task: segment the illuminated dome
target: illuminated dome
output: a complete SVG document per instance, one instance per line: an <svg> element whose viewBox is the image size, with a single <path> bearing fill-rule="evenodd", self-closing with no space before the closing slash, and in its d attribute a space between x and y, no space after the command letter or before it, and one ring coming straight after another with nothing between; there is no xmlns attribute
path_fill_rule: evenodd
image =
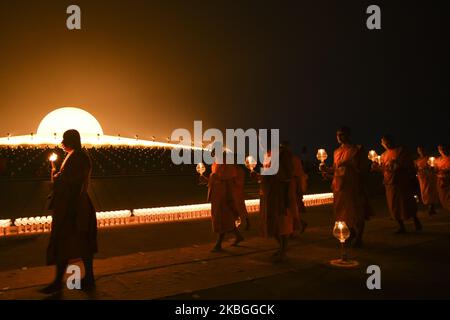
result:
<svg viewBox="0 0 450 320"><path fill-rule="evenodd" d="M101 125L96 119L96 118L86 111L78 108L70 107L64 107L55 110L46 115L40 123L36 134L41 137L47 137L54 136L55 132L60 137L66 130L75 129L79 131L82 138L88 138L96 136L99 134L102 136L103 132Z"/></svg>

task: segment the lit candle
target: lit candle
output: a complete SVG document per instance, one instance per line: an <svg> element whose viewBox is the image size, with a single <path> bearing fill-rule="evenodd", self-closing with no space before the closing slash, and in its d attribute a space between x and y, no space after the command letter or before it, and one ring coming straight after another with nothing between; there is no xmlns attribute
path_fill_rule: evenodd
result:
<svg viewBox="0 0 450 320"><path fill-rule="evenodd" d="M56 153L52 153L49 158L49 159L51 162L55 162L56 161L58 157Z"/></svg>
<svg viewBox="0 0 450 320"><path fill-rule="evenodd" d="M369 160L373 161L371 162L377 161L378 155L375 150L370 150L368 156Z"/></svg>
<svg viewBox="0 0 450 320"><path fill-rule="evenodd" d="M253 172L255 167L256 167L257 163L257 162L254 158L253 156L249 155L245 160L246 167L252 172Z"/></svg>
<svg viewBox="0 0 450 320"><path fill-rule="evenodd" d="M319 149L316 156L319 161L321 161L321 163L325 163L324 162L327 158L328 156L325 150L326 149Z"/></svg>
<svg viewBox="0 0 450 320"><path fill-rule="evenodd" d="M199 163L198 163L196 167L196 170L202 177L203 175L206 170L205 165L201 162Z"/></svg>
<svg viewBox="0 0 450 320"><path fill-rule="evenodd" d="M429 157L428 161L427 162L430 167L435 167L435 161L436 161L435 157Z"/></svg>

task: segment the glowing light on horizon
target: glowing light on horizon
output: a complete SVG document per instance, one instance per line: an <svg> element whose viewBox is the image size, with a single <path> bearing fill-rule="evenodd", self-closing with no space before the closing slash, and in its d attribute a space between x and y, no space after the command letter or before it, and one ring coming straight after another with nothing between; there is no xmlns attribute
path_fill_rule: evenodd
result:
<svg viewBox="0 0 450 320"><path fill-rule="evenodd" d="M29 145L50 145L52 146L60 144L64 131L71 129L77 129L80 133L82 144L86 146L124 146L147 147L179 148L195 150L204 150L208 148L195 147L191 145L161 142L157 142L154 136L149 140L142 139L137 135L133 138L129 138L118 136L105 135L101 126L95 117L83 109L71 107L64 107L52 111L43 118L38 127L36 134L32 133L27 135L12 136L8 133L7 137L0 138L0 145L10 146Z"/></svg>

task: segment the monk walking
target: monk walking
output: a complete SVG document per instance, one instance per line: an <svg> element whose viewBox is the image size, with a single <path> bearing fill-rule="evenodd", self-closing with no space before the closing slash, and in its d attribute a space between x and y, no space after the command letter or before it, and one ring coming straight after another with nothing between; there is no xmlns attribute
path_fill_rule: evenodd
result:
<svg viewBox="0 0 450 320"><path fill-rule="evenodd" d="M246 224L245 226L245 230L250 230L250 224L249 220L248 213L245 202L245 193L244 189L245 185L245 171L241 166L236 164L235 167L236 173L236 177L234 183L234 198L236 202L235 205L242 223L244 220Z"/></svg>
<svg viewBox="0 0 450 320"><path fill-rule="evenodd" d="M83 259L85 270L85 278L81 280L81 289L88 290L95 288L95 282L93 268L93 256L97 251L97 229L96 212L87 191L92 167L90 158L82 149L80 135L77 130L67 130L63 136L62 146L67 155L58 173L54 167L50 176L53 184L53 191L49 209L53 211L52 227L47 252L47 265L56 264L56 275L54 281L46 287L40 290L43 294L51 294L63 290L62 281L70 260L77 259Z"/></svg>
<svg viewBox="0 0 450 320"><path fill-rule="evenodd" d="M288 242L288 237L294 232L294 222L298 214L297 195L296 197L292 153L285 148L280 147L279 160L279 169L276 175L259 175L254 173L260 183L260 211L262 223L262 231L264 236L269 237L274 237L277 241L279 245L279 249L274 253L275 262L282 262L286 257L286 253ZM266 168L271 166L270 161L271 152L268 151L265 163L262 165Z"/></svg>
<svg viewBox="0 0 450 320"><path fill-rule="evenodd" d="M415 161L415 165L417 170L417 177L419 182L421 194L422 203L428 207L428 211L429 215L436 214L435 204L439 203L439 200L437 188L437 179L436 174L433 169L428 163L428 157L425 151L424 147L420 146L416 149L419 156Z"/></svg>
<svg viewBox="0 0 450 320"><path fill-rule="evenodd" d="M245 239L243 238L236 226L236 222L239 218L239 213L236 207L236 202L234 188L235 182L237 178L236 167L232 164L225 164L226 157L222 147L217 144L213 152L213 156L222 152L223 158L219 160L216 157L216 161L212 164L210 177L204 179L208 179L208 200L211 204L211 209L212 227L214 232L217 233L217 240L212 252L219 252L223 251L222 247L222 243L226 233L232 231L235 235L235 240L233 245L236 246Z"/></svg>
<svg viewBox="0 0 450 320"><path fill-rule="evenodd" d="M436 162L437 176L437 185L439 197L442 207L450 211L450 154L448 146L442 144L438 146L438 148L440 155Z"/></svg>
<svg viewBox="0 0 450 320"><path fill-rule="evenodd" d="M351 143L351 133L349 128L344 126L338 130L336 135L337 140L340 145L334 152L332 168L328 168L325 163L321 164L320 169L323 173L324 177L332 176L332 187L334 198L334 213L336 221L344 221L350 229L351 234L347 242L355 247L361 247L366 218L368 218L368 212L369 204L363 188L362 178L364 170L365 157L362 146Z"/></svg>
<svg viewBox="0 0 450 320"><path fill-rule="evenodd" d="M389 134L381 138L381 144L386 150L381 156L381 163L379 166L375 161L372 166L373 170L377 170L383 173L386 196L388 207L392 216L399 223L399 228L396 234L401 234L406 232L404 221L410 218L414 219L416 232L422 230L422 225L417 216L417 204L414 195L414 188L416 181L414 163L408 152L402 147L396 146L393 139Z"/></svg>

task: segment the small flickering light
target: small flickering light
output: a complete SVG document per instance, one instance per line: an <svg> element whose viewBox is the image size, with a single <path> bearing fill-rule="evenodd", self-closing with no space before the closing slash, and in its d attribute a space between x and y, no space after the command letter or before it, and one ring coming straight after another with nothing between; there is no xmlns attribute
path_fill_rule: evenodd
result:
<svg viewBox="0 0 450 320"><path fill-rule="evenodd" d="M381 166L381 155L378 155L376 160L379 166L380 164Z"/></svg>
<svg viewBox="0 0 450 320"><path fill-rule="evenodd" d="M436 158L434 157L429 157L428 161L427 162L430 167L435 167Z"/></svg>
<svg viewBox="0 0 450 320"><path fill-rule="evenodd" d="M378 155L375 150L370 150L368 155L368 159L372 161L373 162L377 161Z"/></svg>
<svg viewBox="0 0 450 320"><path fill-rule="evenodd" d="M318 160L322 163L326 162L325 161L328 157L327 153L326 153L325 149L318 149L317 155L316 156Z"/></svg>
<svg viewBox="0 0 450 320"><path fill-rule="evenodd" d="M257 163L257 162L254 158L253 156L249 155L250 156L246 157L245 162L246 167L252 172L253 172L255 167L256 167Z"/></svg>
<svg viewBox="0 0 450 320"><path fill-rule="evenodd" d="M196 171L201 175L199 176L203 176L203 175L206 170L206 169L205 165L201 162L199 163L198 163L196 167Z"/></svg>
<svg viewBox="0 0 450 320"><path fill-rule="evenodd" d="M49 159L51 162L55 162L56 161L58 157L56 153L52 153L49 158Z"/></svg>
<svg viewBox="0 0 450 320"><path fill-rule="evenodd" d="M336 221L333 230L333 236L338 239L341 245L341 258L332 260L330 262L331 265L341 267L354 267L360 264L356 261L347 259L347 254L345 248L345 242L350 236L350 231L348 227L344 221Z"/></svg>

